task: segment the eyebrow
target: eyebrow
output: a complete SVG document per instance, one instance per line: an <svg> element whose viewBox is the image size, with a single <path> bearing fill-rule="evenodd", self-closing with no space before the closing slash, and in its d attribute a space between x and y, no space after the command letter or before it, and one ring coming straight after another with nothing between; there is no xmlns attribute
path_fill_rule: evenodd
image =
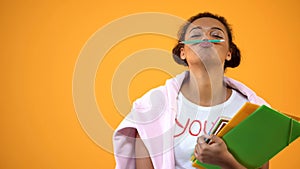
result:
<svg viewBox="0 0 300 169"><path fill-rule="evenodd" d="M189 31L189 33L193 30L198 29L202 29L202 27L198 26L194 27ZM225 33L221 28L217 27L213 27L210 29L214 29L222 31L224 33Z"/></svg>

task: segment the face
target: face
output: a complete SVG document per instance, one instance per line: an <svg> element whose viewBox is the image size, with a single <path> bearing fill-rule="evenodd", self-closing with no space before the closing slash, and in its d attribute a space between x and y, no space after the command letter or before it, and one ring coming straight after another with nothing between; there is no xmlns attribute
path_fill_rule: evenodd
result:
<svg viewBox="0 0 300 169"><path fill-rule="evenodd" d="M231 60L231 53L229 49L228 35L225 27L221 22L215 19L207 17L203 17L205 18L200 18L194 21L187 29L185 36L185 40L205 40L222 39L226 41L218 43L205 42L203 43L189 44L185 44L181 51L181 59L186 59L190 68L192 67L205 66L206 69L216 67L221 67L223 70L225 60Z"/></svg>

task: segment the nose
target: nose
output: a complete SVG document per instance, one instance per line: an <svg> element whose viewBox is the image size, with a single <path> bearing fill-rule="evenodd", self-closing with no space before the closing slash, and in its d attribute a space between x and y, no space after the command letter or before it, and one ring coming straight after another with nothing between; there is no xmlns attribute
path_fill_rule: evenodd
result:
<svg viewBox="0 0 300 169"><path fill-rule="evenodd" d="M203 39L201 40L208 40L209 38L207 31L205 34L204 32L201 38Z"/></svg>

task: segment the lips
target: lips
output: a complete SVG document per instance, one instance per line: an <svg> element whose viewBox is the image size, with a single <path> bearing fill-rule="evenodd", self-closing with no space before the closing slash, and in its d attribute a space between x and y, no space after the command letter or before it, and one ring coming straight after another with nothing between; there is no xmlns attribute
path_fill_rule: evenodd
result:
<svg viewBox="0 0 300 169"><path fill-rule="evenodd" d="M210 42L203 42L199 44L201 47L205 48L209 48L213 46L214 45Z"/></svg>

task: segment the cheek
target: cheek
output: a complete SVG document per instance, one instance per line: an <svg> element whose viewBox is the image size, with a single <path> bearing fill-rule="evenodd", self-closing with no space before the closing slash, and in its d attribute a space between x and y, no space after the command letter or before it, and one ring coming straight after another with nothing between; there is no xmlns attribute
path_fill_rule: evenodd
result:
<svg viewBox="0 0 300 169"><path fill-rule="evenodd" d="M229 49L228 45L222 45L224 46L220 46L216 47L217 51L218 51L219 57L224 58L226 58L230 50Z"/></svg>
<svg viewBox="0 0 300 169"><path fill-rule="evenodd" d="M196 55L196 49L192 47L185 46L184 48L184 52L187 58L188 57Z"/></svg>

